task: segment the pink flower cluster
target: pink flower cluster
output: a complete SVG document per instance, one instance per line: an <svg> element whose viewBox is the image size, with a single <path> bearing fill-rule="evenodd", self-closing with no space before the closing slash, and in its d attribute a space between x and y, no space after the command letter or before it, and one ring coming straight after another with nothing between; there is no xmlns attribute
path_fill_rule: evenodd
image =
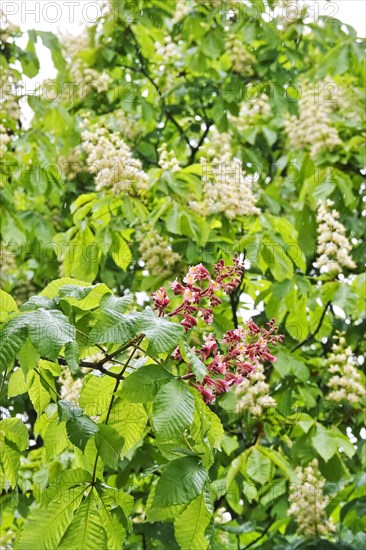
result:
<svg viewBox="0 0 366 550"><path fill-rule="evenodd" d="M193 373L189 373L182 378L189 378L191 382L203 395L205 402L213 402L217 395L227 392L232 386L240 384L257 365L265 361L274 362L277 358L270 353L268 346L272 345L276 346L278 342L282 342L283 336L274 334L277 328L273 319L267 324L268 328L259 328L252 320L248 321L245 327L239 326L238 328L226 332L220 344L226 351L220 352L219 344L212 334L208 335L200 349L194 351L206 365L207 373L201 384L192 383Z"/></svg>
<svg viewBox="0 0 366 550"><path fill-rule="evenodd" d="M192 349L205 365L208 372L201 383L195 380L195 374L191 372L189 363L187 373L181 378L186 379L200 392L207 403L214 401L217 395L227 392L233 386L241 383L249 373L253 371L258 364L266 361L273 362L277 359L270 352L268 345L276 346L283 339L283 335L275 335L277 329L274 318L267 324L267 328L260 328L252 320L248 321L245 327L239 327L226 332L222 341L217 341L211 333L205 337L203 345L198 349ZM193 315L200 315L208 326L213 322L213 308L222 302L214 293L221 290L228 294L234 291L240 283L243 272L243 267L235 256L233 266L225 266L222 259L214 267L215 277L211 279L210 272L201 264L190 268L183 280L184 285L175 280L171 285L174 295L182 295L182 303L171 312L166 314L165 310L170 301L163 287L156 291L153 295L155 307L159 312L159 317L165 314L170 317L176 315L183 315L181 324L187 331L197 325L197 320ZM183 360L178 346L171 356L177 361ZM203 300L208 301L210 307L200 305ZM220 352L219 343L224 350Z"/></svg>
<svg viewBox="0 0 366 550"><path fill-rule="evenodd" d="M220 260L214 267L215 277L211 278L209 271L201 264L190 267L188 272L183 279L183 284L175 280L171 285L174 295L182 295L182 304L175 308L168 316L183 315L183 319L180 323L187 331L197 325L197 320L193 315L198 313L207 325L213 324L213 313L212 308L220 304L221 300L214 293L221 290L228 294L234 291L240 283L244 268L236 255L233 266L225 266L224 261ZM163 286L152 295L155 307L159 312L159 316L164 315L166 307L171 303ZM200 304L204 300L208 301L210 307L205 307Z"/></svg>

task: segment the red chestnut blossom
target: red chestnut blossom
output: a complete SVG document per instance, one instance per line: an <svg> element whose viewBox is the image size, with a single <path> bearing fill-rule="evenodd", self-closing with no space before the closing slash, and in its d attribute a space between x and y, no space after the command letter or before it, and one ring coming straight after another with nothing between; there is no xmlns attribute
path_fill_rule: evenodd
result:
<svg viewBox="0 0 366 550"><path fill-rule="evenodd" d="M217 341L212 333L204 337L204 342L200 348L191 350L205 363L207 372L201 383L195 383L195 374L191 372L189 363L187 373L181 377L190 382L202 395L206 403L212 403L217 396L230 390L232 386L240 384L257 365L266 361L273 362L277 359L269 350L269 345L275 346L282 341L283 336L274 334L277 330L274 318L263 328L258 327L253 320L249 320L244 327L240 326L225 333L221 342ZM211 279L210 272L201 264L189 268L187 275L183 279L183 284L176 280L170 285L175 296L182 296L182 303L169 313L164 312L170 302L165 289L161 288L152 295L154 300L155 308L159 311L159 315L176 316L183 316L181 324L187 332L196 326L198 315L209 326L213 321L213 308L222 302L215 293L221 290L228 294L234 291L240 284L243 274L243 268L236 255L233 266L225 266L224 261L220 260L214 267L215 276ZM172 354L172 358L177 361L184 362L178 347ZM208 301L210 307L202 303Z"/></svg>
<svg viewBox="0 0 366 550"><path fill-rule="evenodd" d="M157 309L162 312L167 306L170 302L170 300L167 296L165 287L162 287L159 289L154 293L152 295L156 309Z"/></svg>
<svg viewBox="0 0 366 550"><path fill-rule="evenodd" d="M191 320L195 314L199 314L207 325L212 324L213 320L213 315L212 308L220 304L221 300L214 293L222 291L228 294L232 292L240 283L244 269L237 257L234 257L234 266L225 266L222 259L214 268L216 276L212 279L209 272L201 263L196 266L191 266L183 280L184 285L177 280L170 284L175 295L182 295L183 300L182 304L169 313L168 316L183 315L184 317L181 323L187 331L198 323ZM155 302L155 306L161 313L163 310L162 305L163 301L160 296L155 297L156 293L153 296ZM204 301L208 301L210 307L200 304Z"/></svg>

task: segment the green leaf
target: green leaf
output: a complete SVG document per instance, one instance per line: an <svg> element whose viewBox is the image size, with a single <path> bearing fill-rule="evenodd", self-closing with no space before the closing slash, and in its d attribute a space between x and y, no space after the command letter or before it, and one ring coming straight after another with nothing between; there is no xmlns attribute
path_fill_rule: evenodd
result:
<svg viewBox="0 0 366 550"><path fill-rule="evenodd" d="M126 241L118 234L114 234L112 246L113 246L111 254L114 261L118 267L125 271L130 264L132 260L132 254L130 249Z"/></svg>
<svg viewBox="0 0 366 550"><path fill-rule="evenodd" d="M17 305L15 301L10 294L9 294L1 289L0 290L0 323L4 322L10 313L18 311L18 309Z"/></svg>
<svg viewBox="0 0 366 550"><path fill-rule="evenodd" d="M80 369L79 368L79 359L80 361L79 353L79 349L78 345L76 341L74 341L66 344L64 354L65 354L65 358L70 369L73 374L77 373Z"/></svg>
<svg viewBox="0 0 366 550"><path fill-rule="evenodd" d="M312 437L312 443L314 448L318 453L326 462L335 455L338 449L338 441L331 432L322 425L317 422L315 434Z"/></svg>
<svg viewBox="0 0 366 550"><path fill-rule="evenodd" d="M106 532L108 544L107 546L108 550L120 550L123 546L126 535L126 520L132 511L133 503L133 498L129 495L117 489L110 487L104 487L101 489L97 484L97 490L100 497L100 505L98 502L98 510L103 527ZM115 505L119 505L120 507L116 509Z"/></svg>
<svg viewBox="0 0 366 550"><path fill-rule="evenodd" d="M160 353L170 353L178 344L180 339L184 333L184 328L179 324L164 318L160 318L150 311L145 311L139 318L139 332L145 334L149 341L149 343L147 351L153 355L157 355Z"/></svg>
<svg viewBox="0 0 366 550"><path fill-rule="evenodd" d="M109 288L104 284L99 284L92 286L83 286L71 284L65 284L59 290L58 295L67 301L71 305L83 310L90 310L95 308L100 304L103 297L111 292Z"/></svg>
<svg viewBox="0 0 366 550"><path fill-rule="evenodd" d="M124 444L124 440L122 436L112 427L108 425L100 424L99 429L95 435L95 443L101 457L105 465L115 468L117 466L121 450Z"/></svg>
<svg viewBox="0 0 366 550"><path fill-rule="evenodd" d="M24 51L20 59L23 71L26 76L30 78L34 78L38 74L40 67L39 61L36 52L34 41L32 38L30 38Z"/></svg>
<svg viewBox="0 0 366 550"><path fill-rule="evenodd" d="M57 279L48 284L45 289L41 293L41 295L49 298L53 298L58 296L59 292L62 287L66 287L70 286L74 288L76 286L85 287L81 289L82 293L86 291L86 287L94 288L90 286L90 283L69 277L62 277L64 278Z"/></svg>
<svg viewBox="0 0 366 550"><path fill-rule="evenodd" d="M70 445L68 437L67 438L66 424L65 422L57 423L57 415L49 419L49 424L44 434L43 438L46 451L46 457L48 461L63 451ZM48 411L47 408L45 415Z"/></svg>
<svg viewBox="0 0 366 550"><path fill-rule="evenodd" d="M87 416L83 414L83 410L65 401L59 401L58 406L61 420L66 420L66 426L68 437L71 442L82 450L84 450L89 438L98 432L100 426L93 421Z"/></svg>
<svg viewBox="0 0 366 550"><path fill-rule="evenodd" d="M26 338L25 325L22 314L21 315L10 320L0 331L0 370L4 370L11 365Z"/></svg>
<svg viewBox="0 0 366 550"><path fill-rule="evenodd" d="M65 256L64 265L65 273L74 277L87 280L85 281L93 282L98 273L101 255L101 250L95 239L95 235L88 225L84 230L78 232L75 237L70 243Z"/></svg>
<svg viewBox="0 0 366 550"><path fill-rule="evenodd" d="M152 421L158 437L163 440L168 439L182 433L193 421L194 409L194 399L187 386L184 382L173 380L160 389L155 398L153 404Z"/></svg>
<svg viewBox="0 0 366 550"><path fill-rule="evenodd" d="M78 401L79 405L84 409L85 414L90 415L102 415L106 413L115 387L115 379L108 376L102 376L91 373L83 378L83 387L80 393Z"/></svg>
<svg viewBox="0 0 366 550"><path fill-rule="evenodd" d="M315 422L315 419L310 416L310 415L303 413L301 413L299 418L298 419L298 423L304 433L308 433L308 432Z"/></svg>
<svg viewBox="0 0 366 550"><path fill-rule="evenodd" d="M75 328L69 322L66 316L58 310L48 310L41 308L23 315L27 316L28 332L30 340L32 341L40 355L53 360L57 359L61 348L68 343L74 341L75 337Z"/></svg>
<svg viewBox="0 0 366 550"><path fill-rule="evenodd" d="M97 503L92 490L82 503L76 512L74 518L62 539L58 548L61 550L75 550L75 548L82 550L99 550L106 547L106 533L100 521L97 507Z"/></svg>
<svg viewBox="0 0 366 550"><path fill-rule="evenodd" d="M28 390L28 388L22 369L18 367L11 375L9 379L8 390L8 397L14 397L26 393Z"/></svg>
<svg viewBox="0 0 366 550"><path fill-rule="evenodd" d="M63 71L65 67L66 63L61 48L59 40L57 35L52 32L42 31L37 30L36 33L42 40L43 44L50 50L53 62L55 66L59 71Z"/></svg>
<svg viewBox="0 0 366 550"><path fill-rule="evenodd" d="M195 375L198 381L202 382L202 381L206 374L206 367L204 364L190 347L186 341L182 340L180 345L180 349L183 359L189 364L192 371Z"/></svg>
<svg viewBox="0 0 366 550"><path fill-rule="evenodd" d="M47 490L43 491L42 498L43 506L33 509L27 519L20 535L19 550L28 550L32 548L39 550L49 550L52 548L58 548L60 541L70 524L73 518L73 512L77 509L83 498L86 487L90 484L91 476L86 472L77 468L77 470L67 470L63 472L60 480L52 485Z"/></svg>
<svg viewBox="0 0 366 550"><path fill-rule="evenodd" d="M145 403L153 400L161 387L169 382L173 379L173 375L163 367L156 365L146 365L131 374L123 381L122 386L121 397L129 401L139 403Z"/></svg>
<svg viewBox="0 0 366 550"><path fill-rule="evenodd" d="M210 541L205 537L205 532L211 520L211 515L206 506L205 500L203 495L200 495L188 505L188 506L179 516L174 523L175 535L181 550L206 550Z"/></svg>
<svg viewBox="0 0 366 550"><path fill-rule="evenodd" d="M133 297L131 293L127 295L122 297L117 297L112 295L104 296L101 301L100 305L102 310L110 310L115 311L119 313L124 313L133 302Z"/></svg>
<svg viewBox="0 0 366 550"><path fill-rule="evenodd" d="M135 337L138 333L139 321L139 314L134 313L125 315L105 307L100 314L97 323L90 333L90 341L92 344L97 343L112 343L125 344Z"/></svg>
<svg viewBox="0 0 366 550"><path fill-rule="evenodd" d="M199 463L198 459L194 457L186 457L174 460L166 465L157 484L153 502L154 506L168 507L178 504L189 503L202 493L204 485L208 477L208 473Z"/></svg>
<svg viewBox="0 0 366 550"><path fill-rule="evenodd" d="M130 402L117 398L113 405L109 419L109 424L121 436L124 441L123 447L121 450L121 456L123 456L138 442L143 438L144 433L147 423L148 417L142 404Z"/></svg>
<svg viewBox="0 0 366 550"><path fill-rule="evenodd" d="M271 473L271 461L256 448L253 448L250 452L246 464L246 470L250 478L259 483L263 485L270 479Z"/></svg>
<svg viewBox="0 0 366 550"><path fill-rule="evenodd" d="M28 393L33 405L36 412L39 417L51 400L49 389L44 382L41 377L39 373L33 370L28 373L27 377Z"/></svg>
<svg viewBox="0 0 366 550"><path fill-rule="evenodd" d="M278 451L261 446L260 448L260 452L270 459L273 463L281 469L289 480L294 483L298 483L299 481L295 471L283 455Z"/></svg>
<svg viewBox="0 0 366 550"><path fill-rule="evenodd" d="M72 443L81 449L84 450L87 442L89 438L98 432L99 426L88 417L87 416L83 416L73 420L69 420L66 424L67 433L69 438Z"/></svg>
<svg viewBox="0 0 366 550"><path fill-rule="evenodd" d="M16 449L20 451L25 451L28 446L28 432L27 428L19 418L7 418L4 420L0 421L0 431L4 434L8 441L13 443Z"/></svg>

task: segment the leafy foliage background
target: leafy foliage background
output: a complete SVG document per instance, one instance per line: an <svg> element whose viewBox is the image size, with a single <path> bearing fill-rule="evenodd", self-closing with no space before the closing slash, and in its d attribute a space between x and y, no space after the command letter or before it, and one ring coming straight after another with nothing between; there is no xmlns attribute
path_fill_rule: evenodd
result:
<svg viewBox="0 0 366 550"><path fill-rule="evenodd" d="M328 17L313 19L299 9L295 18L280 9L273 18L264 16L276 3L259 0L245 3L135 1L133 5L111 0L99 22L89 27L75 45L48 32L28 31L28 46L22 51L14 40L22 34L11 26L1 34L2 101L1 180L1 395L2 419L0 423L2 542L4 548L197 548L363 548L365 544L364 439L362 401L329 400L329 357L340 330L356 359L365 352L363 215L365 151L362 125L364 76L362 58L364 44L352 28ZM264 367L270 395L277 403L256 413L240 406L240 396L231 391L207 406L198 392L186 384L169 356L184 334L181 325L155 317L146 308L149 293L186 273L189 266L202 263L211 271L218 258L230 259L237 253L245 255L247 268L241 286L218 307L213 328L216 337L246 321L254 307L258 326L274 317L286 339L276 351L277 361ZM233 217L225 208L209 212L191 207L204 199L203 174L227 148L241 162L261 212ZM94 131L95 125L117 133L131 151L131 185L126 189L95 187L99 171L89 164L82 131ZM290 487L298 487L300 504L305 490L295 469L309 464L316 457L329 499L325 512L336 524L336 531L306 537L293 514L288 515ZM331 199L352 244L355 268L334 274L317 270L317 201ZM19 81L38 75L37 39L50 49L58 74L55 81L42 84L37 93L26 98L35 115L28 130L21 127ZM320 112L331 101L330 125L338 131L339 144L311 148L320 138ZM293 143L286 128L289 115L296 116L300 132L315 128L315 136ZM308 114L301 120L300 99L309 88L314 92ZM163 144L178 159L178 170L161 162ZM201 345L203 326L186 337L188 348ZM131 342L144 335L137 357L129 358ZM139 192L137 163L147 176L146 190ZM362 361L357 366L363 384ZM70 395L60 395L68 383Z"/></svg>

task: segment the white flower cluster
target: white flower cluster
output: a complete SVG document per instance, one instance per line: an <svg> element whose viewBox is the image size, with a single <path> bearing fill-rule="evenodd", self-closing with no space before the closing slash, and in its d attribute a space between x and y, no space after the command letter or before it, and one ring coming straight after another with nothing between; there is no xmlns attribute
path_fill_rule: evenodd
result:
<svg viewBox="0 0 366 550"><path fill-rule="evenodd" d="M326 535L336 530L332 518L327 519L325 509L328 503L329 499L323 495L323 489L325 484L325 480L320 473L317 459L313 459L307 467L303 468L299 467L295 469L299 480L299 484L291 484L290 489L289 500L290 506L288 510L288 515L294 516L296 522L300 533L306 536Z"/></svg>
<svg viewBox="0 0 366 550"><path fill-rule="evenodd" d="M236 117L230 114L229 118L239 133L242 133L254 127L258 121L258 118L267 116L271 113L271 109L268 96L263 92L258 98L253 98L248 101L242 103L239 115Z"/></svg>
<svg viewBox="0 0 366 550"><path fill-rule="evenodd" d="M177 0L177 1L174 14L172 20L174 24L181 20L190 11L190 7L194 4L189 0Z"/></svg>
<svg viewBox="0 0 366 550"><path fill-rule="evenodd" d="M17 34L20 32L20 28L11 22L3 11L3 10L0 9L0 45L2 45L8 42L9 38L13 38L13 34Z"/></svg>
<svg viewBox="0 0 366 550"><path fill-rule="evenodd" d="M329 95L326 91L327 87L326 83L320 83L317 90L308 83L304 82L301 86L301 97L298 102L299 116L290 115L285 122L285 130L292 146L296 149L300 149L304 147L310 147L310 156L315 157L320 151L333 149L342 143L338 133L337 129L331 126L330 115L337 104Z"/></svg>
<svg viewBox="0 0 366 550"><path fill-rule="evenodd" d="M98 125L94 125L89 129L85 129L82 134L83 147L87 154L87 162L90 172L96 175L96 190L111 189L114 193L129 192L142 194L147 190L148 184L148 175L143 171L141 162L133 157L130 149L117 132L110 133L105 127Z"/></svg>
<svg viewBox="0 0 366 550"><path fill-rule="evenodd" d="M90 90L92 88L98 92L107 91L113 79L105 72L100 73L96 70L89 67L87 65L82 59L77 59L72 62L69 71L70 77L73 84L77 84L77 97L83 100Z"/></svg>
<svg viewBox="0 0 366 550"><path fill-rule="evenodd" d="M7 146L10 141L10 137L7 132L5 127L1 124L0 125L0 157L1 157L5 154L7 150Z"/></svg>
<svg viewBox="0 0 366 550"><path fill-rule="evenodd" d="M208 138L201 149L204 156L210 159L218 158L223 156L228 157L232 157L231 137L229 133L220 133L214 125L210 129Z"/></svg>
<svg viewBox="0 0 366 550"><path fill-rule="evenodd" d="M64 366L61 370L61 374L59 379L61 387L60 388L60 392L61 398L73 403L77 404L82 387L82 378L76 379L73 378L68 367Z"/></svg>
<svg viewBox="0 0 366 550"><path fill-rule="evenodd" d="M59 37L60 42L66 51L71 61L81 51L89 48L89 37L85 27L78 35L62 34Z"/></svg>
<svg viewBox="0 0 366 550"><path fill-rule="evenodd" d="M89 67L86 62L79 57L80 51L85 50L89 48L89 37L85 29L79 36L65 35L61 36L61 41L67 53L69 60L69 72L71 83L76 84L73 88L76 92L76 97L81 100L87 95L91 88L98 92L107 91L113 79L105 72L100 73L96 70ZM66 91L63 99L71 94ZM69 102L72 99L68 97Z"/></svg>
<svg viewBox="0 0 366 550"><path fill-rule="evenodd" d="M356 266L350 255L352 247L347 237L344 225L338 221L339 215L338 210L332 209L334 202L329 199L319 202L316 219L318 226L317 231L318 235L317 240L317 252L319 256L314 266L319 269L321 273L337 274L342 272L342 266L353 270Z"/></svg>
<svg viewBox="0 0 366 550"><path fill-rule="evenodd" d="M276 402L269 394L269 386L266 381L263 365L259 364L255 368L242 383L235 388L235 393L240 399L236 402L237 413L247 409L253 416L262 416L264 409L276 407Z"/></svg>
<svg viewBox="0 0 366 550"><path fill-rule="evenodd" d="M172 63L180 59L181 55L180 56L180 51L176 43L172 39L170 35L166 35L164 38L163 45L159 42L155 42L155 46L156 50L155 53L157 57L161 58L163 64Z"/></svg>
<svg viewBox="0 0 366 550"><path fill-rule="evenodd" d="M170 171L172 172L176 172L180 170L179 162L174 153L174 151L168 151L166 143L164 143L158 148L159 158L158 165L164 170Z"/></svg>
<svg viewBox="0 0 366 550"><path fill-rule="evenodd" d="M256 200L252 190L254 182L254 177L248 175L243 171L242 162L238 158L233 158L229 155L225 155L209 163L205 158L201 158L202 169L203 201L191 201L190 205L192 209L198 212L202 215L208 215L218 213L223 213L227 218L231 220L239 216L259 215L260 209L256 207Z"/></svg>
<svg viewBox="0 0 366 550"><path fill-rule="evenodd" d="M280 26L284 29L293 24L304 19L307 16L310 5L304 2L300 4L299 0L296 1L292 0L282 0L278 7L279 15L277 19Z"/></svg>
<svg viewBox="0 0 366 550"><path fill-rule="evenodd" d="M2 67L0 71L0 122L4 123L7 120L20 120L20 110L16 94L15 92L18 84L18 80L11 68L7 67Z"/></svg>
<svg viewBox="0 0 366 550"><path fill-rule="evenodd" d="M248 51L241 40L237 36L233 35L227 38L225 46L226 46L226 51L230 57L233 71L241 74L252 75L253 73L253 69L252 67L255 62L254 56L250 53Z"/></svg>
<svg viewBox="0 0 366 550"><path fill-rule="evenodd" d="M111 113L101 116L100 119L105 127L111 131L118 131L123 127L123 134L125 138L131 141L136 141L141 133L143 129L139 125L137 119L139 115L135 116L130 113L125 111L122 109L116 109Z"/></svg>
<svg viewBox="0 0 366 550"><path fill-rule="evenodd" d="M327 384L331 391L328 393L327 398L334 401L347 401L353 404L357 404L365 398L366 394L365 388L361 382L361 376L356 367L357 361L353 355L351 346L345 347L346 341L343 334L338 335L338 343L333 344L331 353L327 360L328 372L334 375L330 379Z"/></svg>
<svg viewBox="0 0 366 550"><path fill-rule="evenodd" d="M171 274L176 263L181 259L180 255L174 252L168 240L159 234L156 230L149 227L144 227L139 231L137 232L136 239L140 242L139 251L141 255L141 259L144 263L144 266L151 275L163 275L167 276Z"/></svg>

